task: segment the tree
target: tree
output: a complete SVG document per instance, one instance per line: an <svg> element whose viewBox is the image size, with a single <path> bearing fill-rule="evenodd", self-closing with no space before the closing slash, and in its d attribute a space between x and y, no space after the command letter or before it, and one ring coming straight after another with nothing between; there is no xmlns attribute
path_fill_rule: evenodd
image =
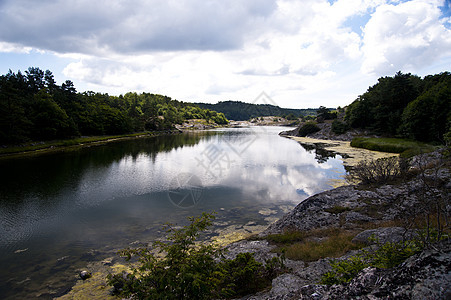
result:
<svg viewBox="0 0 451 300"><path fill-rule="evenodd" d="M30 119L33 125L32 130L32 136L37 139L46 140L69 136L74 132L70 125L67 114L56 104L44 88L38 92L34 97Z"/></svg>
<svg viewBox="0 0 451 300"><path fill-rule="evenodd" d="M44 77L44 73L41 69L33 67L29 67L27 71L25 71L28 85L28 87L31 93L35 94L36 93L45 87Z"/></svg>
<svg viewBox="0 0 451 300"><path fill-rule="evenodd" d="M422 141L443 141L443 137L447 130L447 125L451 118L451 79L447 82L441 82L431 88L425 93L410 103L409 104L404 111L402 117L402 125L399 130L400 134L410 138Z"/></svg>

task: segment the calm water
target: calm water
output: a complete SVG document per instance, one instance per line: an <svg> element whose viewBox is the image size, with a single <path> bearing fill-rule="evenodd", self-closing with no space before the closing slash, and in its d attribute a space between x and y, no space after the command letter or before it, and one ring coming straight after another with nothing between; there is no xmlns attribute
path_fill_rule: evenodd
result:
<svg viewBox="0 0 451 300"><path fill-rule="evenodd" d="M61 153L18 159L0 160L0 294L2 299L29 298L50 299L67 291L76 280L77 272L89 263L112 255L117 249L151 241L160 235L159 229L166 221L183 225L187 216L213 211L217 212L216 234L224 229L237 228L252 231L253 226L265 226L308 196L331 188L331 180L340 178L345 172L340 160L332 157L326 158L305 149L296 142L279 136L279 132L288 128L276 127L259 127L257 128L223 129L205 132L123 141Z"/></svg>

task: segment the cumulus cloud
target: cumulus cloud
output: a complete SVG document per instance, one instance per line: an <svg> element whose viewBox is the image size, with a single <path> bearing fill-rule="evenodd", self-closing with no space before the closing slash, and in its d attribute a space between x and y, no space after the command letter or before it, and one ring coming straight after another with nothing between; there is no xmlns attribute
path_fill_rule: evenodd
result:
<svg viewBox="0 0 451 300"><path fill-rule="evenodd" d="M84 84L86 89L119 94L131 91L147 91L166 94L181 100L209 101L234 100L251 101L264 90L280 105L287 107L309 107L346 105L373 83L378 76L394 74L398 70L414 72L442 57L449 57L451 48L449 18L445 19L439 7L445 5L445 1L427 0L400 1L396 0L242 0L238 1L200 0L132 0L128 1L112 0L41 0L5 0L0 2L0 52L24 52L39 49L73 60L64 68L64 75L70 79Z"/></svg>
<svg viewBox="0 0 451 300"><path fill-rule="evenodd" d="M60 52L77 52L97 54L109 51L120 53L132 53L159 50L224 50L237 48L248 35L258 31L277 6L274 0L216 1L191 0L179 1L156 0L148 1L139 0L127 1L95 1L85 0L63 1L6 0L1 9L0 36L2 40Z"/></svg>
<svg viewBox="0 0 451 300"><path fill-rule="evenodd" d="M364 37L362 50L364 54L364 61L361 68L365 72L380 74L392 74L399 70L414 70L426 66L439 57L451 54L451 31L445 25L446 20L440 20L441 12L439 8L440 1L422 1L418 0L394 5L389 4L379 6L366 25L364 29Z"/></svg>

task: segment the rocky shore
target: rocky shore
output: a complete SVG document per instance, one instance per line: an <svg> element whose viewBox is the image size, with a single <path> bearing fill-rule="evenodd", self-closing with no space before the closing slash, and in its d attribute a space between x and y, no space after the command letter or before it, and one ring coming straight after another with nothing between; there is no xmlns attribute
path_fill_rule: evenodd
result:
<svg viewBox="0 0 451 300"><path fill-rule="evenodd" d="M400 241L415 236L415 231L403 226L408 220L424 212L426 200L430 206L435 197L443 197L447 203L446 212L449 216L450 209L449 202L451 191L451 177L449 168L437 166L437 154L429 157L428 165L433 166L435 161L437 167L406 180L375 186L350 185L341 187L312 196L299 204L282 218L271 225L259 235L259 240L245 240L228 245L228 257L232 258L239 252L254 252L256 259L262 262L277 255L273 252L275 247L265 239L268 235L282 233L288 231L308 231L329 228L336 228L353 232L355 236L353 241L367 243L367 247L376 247L367 240L371 236L377 238L380 243ZM328 257L313 262L305 263L301 261L286 260L290 271L275 278L269 291L246 297L242 299L359 299L451 299L451 271L450 240L446 239L419 253L412 256L399 266L392 269L365 268L350 284L329 286L318 284L322 275L331 270ZM436 183L433 188L428 187L425 191L425 177ZM357 251L353 251L337 259L346 259Z"/></svg>
<svg viewBox="0 0 451 300"><path fill-rule="evenodd" d="M268 236L289 231L305 232L333 228L353 233L353 241L363 243L368 247L377 247L367 239L372 236L378 239L379 243L403 241L416 235L416 231L406 227L408 220L424 212L425 205L432 203L435 197L442 197L447 204L445 213L449 216L451 208L449 202L451 191L451 181L450 162L445 160L442 154L436 153L424 158L416 158L416 161L428 166L428 170L412 171L412 176L388 183L368 186L358 185L343 186L314 195L300 203L297 206L252 239L246 239L226 245L226 258L234 258L238 253L252 252L257 260L261 262L276 256L277 244L272 244ZM285 260L288 271L273 279L270 289L241 299L269 300L296 299L451 299L451 258L450 254L451 242L447 239L433 245L427 249L412 256L396 268L389 269L367 268L362 271L348 284L331 286L319 284L322 275L331 270L330 258L324 257L315 261L305 262L301 260ZM71 292L60 299L76 299L80 295L89 294L91 299L116 299L109 294L110 288L104 282L104 274L112 270L116 272L125 268L116 258L90 267L98 270L98 274L76 285ZM351 250L337 260L344 260L361 250ZM335 149L330 150L346 156L339 147L340 142L335 142ZM376 152L374 157L363 156L364 159L378 158ZM425 183L433 181L434 185L425 187ZM330 147L331 141L320 141ZM356 162L349 162L352 166Z"/></svg>

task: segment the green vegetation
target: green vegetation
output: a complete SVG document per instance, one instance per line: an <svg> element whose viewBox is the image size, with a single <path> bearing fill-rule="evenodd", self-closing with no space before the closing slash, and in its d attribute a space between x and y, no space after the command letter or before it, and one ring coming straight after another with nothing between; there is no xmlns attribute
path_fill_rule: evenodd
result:
<svg viewBox="0 0 451 300"><path fill-rule="evenodd" d="M266 240L272 243L281 244L287 244L301 241L305 239L308 235L306 232L303 232L294 230L292 231L287 231L283 233L279 234L273 234L265 236Z"/></svg>
<svg viewBox="0 0 451 300"><path fill-rule="evenodd" d="M331 130L336 134L342 134L346 133L349 129L350 128L348 124L339 120L334 120L332 123Z"/></svg>
<svg viewBox="0 0 451 300"><path fill-rule="evenodd" d="M131 273L108 275L108 283L115 287L115 293L123 297L138 299L199 299L228 298L240 296L256 292L270 285L272 279L284 269L284 259L280 256L267 261L265 265L256 261L252 253L239 253L235 259L223 259L222 250L214 245L196 242L200 233L210 226L214 218L212 214L203 213L201 217L195 218L189 218L190 224L180 229L175 229L169 226L167 241L158 241L154 243L152 248L125 249L119 253L130 260L135 255L138 259L138 263L131 266Z"/></svg>
<svg viewBox="0 0 451 300"><path fill-rule="evenodd" d="M372 248L363 250L358 254L353 256L348 259L344 260L331 261L332 270L326 273L322 276L321 283L329 285L338 284L346 284L356 277L359 272L368 267L384 268L384 269L396 267L408 258L424 249L424 244L418 239L414 239L410 240L397 242L388 242L384 244L379 243L375 250Z"/></svg>
<svg viewBox="0 0 451 300"><path fill-rule="evenodd" d="M394 77L382 77L378 79L378 83L371 87L347 107L345 119L351 128L366 128L376 133L391 136L397 136L427 142L433 141L443 143L446 135L451 129L451 73L445 72L435 75L430 75L423 78L414 75L397 72Z"/></svg>
<svg viewBox="0 0 451 300"><path fill-rule="evenodd" d="M332 110L323 106L320 106L317 111L317 118L316 118L318 122L322 122L325 120L329 120L336 119L337 117L337 111L330 111Z"/></svg>
<svg viewBox="0 0 451 300"><path fill-rule="evenodd" d="M303 242L290 245L285 248L285 254L287 258L295 260L301 260L306 262L315 261L322 258L331 257L340 257L349 251L361 248L362 245L356 244L351 241L355 234L339 231L337 231L336 235L326 237L322 237L322 241L308 240Z"/></svg>
<svg viewBox="0 0 451 300"><path fill-rule="evenodd" d="M220 124L225 124L229 122L222 113L200 108L193 104L174 100L167 96L145 93L139 94L133 93L117 96L91 92L78 93L71 81L67 80L60 86L56 84L52 72L48 70L44 72L38 68L29 68L23 75L19 70L16 74L10 70L6 75L0 76L0 145L11 145L33 141L44 141L73 138L80 136L119 135L147 131L158 131L172 129L174 124L181 123L187 119L202 119Z"/></svg>
<svg viewBox="0 0 451 300"><path fill-rule="evenodd" d="M216 104L196 103L199 107L212 110L223 113L227 119L238 121L243 121L262 116L278 116L287 118L289 120L294 120L298 118L311 115L315 117L317 109L294 109L280 108L280 107L268 104L254 104L237 101L224 101Z"/></svg>
<svg viewBox="0 0 451 300"><path fill-rule="evenodd" d="M299 129L298 136L304 137L305 136L309 134L314 133L320 131L320 129L317 125L316 122L310 121L306 121Z"/></svg>
<svg viewBox="0 0 451 300"><path fill-rule="evenodd" d="M351 142L351 146L354 147L377 151L393 153L399 153L403 155L401 156L408 157L422 153L427 153L436 150L434 146L413 140L402 139L396 138L372 138L356 137Z"/></svg>
<svg viewBox="0 0 451 300"><path fill-rule="evenodd" d="M315 261L321 258L330 257L337 257L341 256L350 250L359 249L362 245L350 242L355 235L351 232L350 232L336 228L328 228L324 229L307 231L289 231L279 234L273 234L265 237L266 240L277 245L276 252L283 252L287 258L294 260L311 261Z"/></svg>
<svg viewBox="0 0 451 300"><path fill-rule="evenodd" d="M407 162L403 158L393 157L389 157L387 158L381 158L376 160L362 161L348 171L346 178L350 183L359 182L366 184L379 183L385 183L399 177L407 172L408 168Z"/></svg>
<svg viewBox="0 0 451 300"><path fill-rule="evenodd" d="M101 136L97 136L83 137L70 139L33 143L12 147L0 148L0 155L10 154L17 153L22 153L40 150L47 149L54 149L62 147L67 147L95 143L99 143L112 140L121 139L131 138L145 136L154 136L158 134L155 132L138 132L138 133L118 135Z"/></svg>

